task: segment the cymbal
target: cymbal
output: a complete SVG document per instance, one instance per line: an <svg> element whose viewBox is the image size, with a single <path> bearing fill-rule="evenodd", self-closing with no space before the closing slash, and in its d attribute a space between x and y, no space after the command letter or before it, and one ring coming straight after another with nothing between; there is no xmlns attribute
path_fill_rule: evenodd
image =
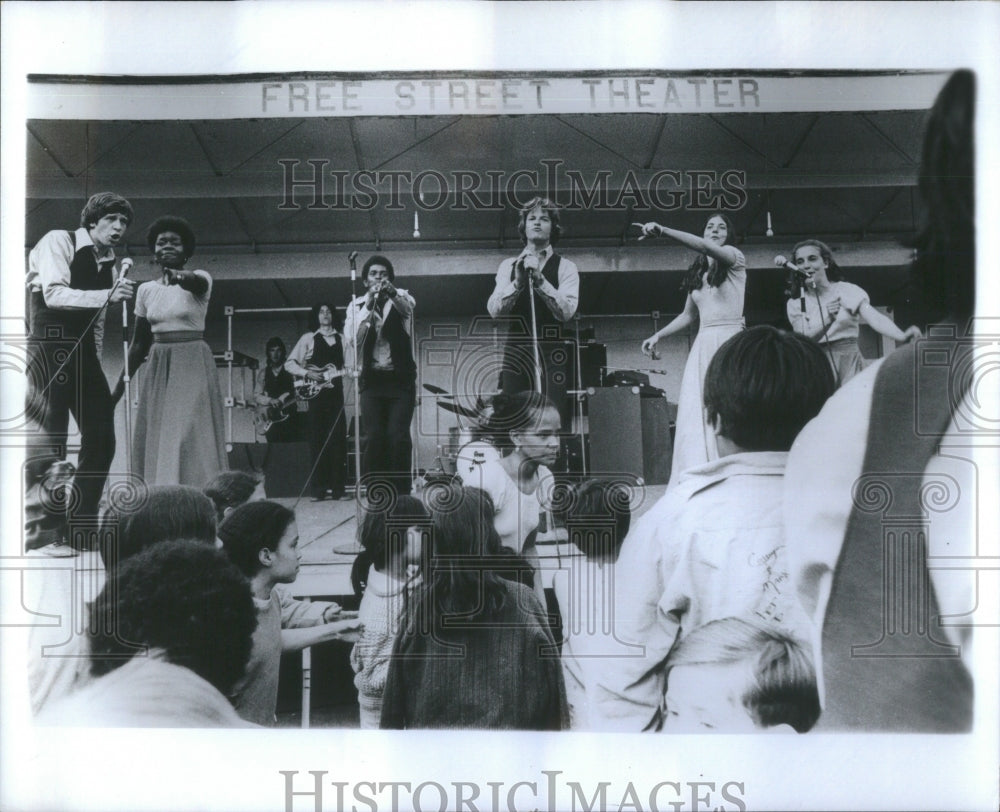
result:
<svg viewBox="0 0 1000 812"><path fill-rule="evenodd" d="M455 397L451 394L446 390L442 388L428 383L424 383L423 386L424 389L433 394L442 396L447 397Z"/></svg>
<svg viewBox="0 0 1000 812"><path fill-rule="evenodd" d="M473 410L456 403L450 403L438 401L438 407L444 410L466 417L474 419L478 417L477 413Z"/></svg>

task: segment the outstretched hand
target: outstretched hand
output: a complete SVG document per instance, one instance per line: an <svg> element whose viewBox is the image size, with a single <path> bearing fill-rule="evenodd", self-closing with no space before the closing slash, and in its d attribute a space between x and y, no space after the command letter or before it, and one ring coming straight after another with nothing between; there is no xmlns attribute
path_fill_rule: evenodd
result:
<svg viewBox="0 0 1000 812"><path fill-rule="evenodd" d="M646 223L632 223L632 226L640 229L642 233L638 238L638 240L642 240L648 237L657 236L662 233L662 228L657 222L648 222Z"/></svg>

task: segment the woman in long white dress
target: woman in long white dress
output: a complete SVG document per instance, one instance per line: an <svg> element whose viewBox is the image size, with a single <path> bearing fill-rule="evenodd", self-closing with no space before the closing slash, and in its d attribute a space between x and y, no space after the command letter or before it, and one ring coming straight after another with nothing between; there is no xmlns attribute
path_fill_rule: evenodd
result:
<svg viewBox="0 0 1000 812"><path fill-rule="evenodd" d="M743 312L746 280L746 259L734 245L735 231L729 218L720 212L709 216L702 237L652 222L638 225L642 230L642 237L665 235L700 253L689 268L682 287L687 293L684 311L642 343L642 352L651 356L658 340L697 324L698 331L685 366L679 395L670 483L674 484L680 474L689 468L718 458L715 433L705 420L702 396L705 373L717 349L729 338L744 328Z"/></svg>
<svg viewBox="0 0 1000 812"><path fill-rule="evenodd" d="M136 295L134 336L127 356L131 375L145 363L140 379L138 408L135 415L132 443L132 472L144 478L148 485L183 484L200 488L228 466L224 443L223 403L213 354L202 338L212 285L211 275L202 270L184 271L184 266L196 247L192 227L183 219L169 216L157 219L147 231L147 242L162 273L159 278L140 284ZM119 399L125 387L121 379L112 397Z"/></svg>

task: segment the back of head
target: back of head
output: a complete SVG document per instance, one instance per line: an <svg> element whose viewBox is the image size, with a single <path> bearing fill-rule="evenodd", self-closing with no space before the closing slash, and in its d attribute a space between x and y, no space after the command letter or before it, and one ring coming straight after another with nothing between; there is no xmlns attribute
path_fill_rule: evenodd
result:
<svg viewBox="0 0 1000 812"><path fill-rule="evenodd" d="M631 518L631 488L622 481L609 478L593 478L580 483L571 493L564 517L570 540L590 559L615 560L621 545L629 530Z"/></svg>
<svg viewBox="0 0 1000 812"><path fill-rule="evenodd" d="M820 410L835 388L835 380L829 360L816 342L794 333L763 325L745 330L726 341L713 356L706 374L704 389L704 402L709 423L719 426L719 433L746 451L787 451L800 431Z"/></svg>
<svg viewBox="0 0 1000 812"><path fill-rule="evenodd" d="M263 500L244 504L230 513L218 528L218 535L229 558L247 578L252 578L261 568L260 552L264 549L275 550L288 527L296 516L291 510L276 502Z"/></svg>
<svg viewBox="0 0 1000 812"><path fill-rule="evenodd" d="M249 658L256 615L248 582L218 549L193 541L173 541L159 544L136 553L110 572L106 584L91 607L91 667L95 677L110 672L135 656L149 656L151 649L160 650L167 661L190 669L227 695L242 676Z"/></svg>
<svg viewBox="0 0 1000 812"><path fill-rule="evenodd" d="M429 521L428 511L421 500L409 495L400 495L385 509L368 509L363 516L358 536L358 540L363 549L365 560L368 564L374 564L380 572L386 567L390 559L402 552L406 542L406 529L412 526L426 525Z"/></svg>
<svg viewBox="0 0 1000 812"><path fill-rule="evenodd" d="M143 499L134 509L127 512L123 510L105 516L101 534L100 552L106 569L110 571L126 558L149 546L165 541L184 539L192 540L214 546L216 535L216 513L212 501L196 488L180 485L150 486Z"/></svg>
<svg viewBox="0 0 1000 812"><path fill-rule="evenodd" d="M424 553L426 565L424 577L427 593L437 612L450 613L472 612L477 610L494 611L502 605L504 592L497 569L509 567L512 561L500 561L500 539L493 525L493 504L488 494L480 489L453 485L436 489L429 505L431 517L430 554Z"/></svg>
<svg viewBox="0 0 1000 812"><path fill-rule="evenodd" d="M974 131L976 84L975 74L968 70L958 70L950 77L940 92L930 112L926 127L918 186L924 204L923 225L913 244L918 252L913 272L929 303L943 304L949 316L969 318L974 311L975 293Z"/></svg>
<svg viewBox="0 0 1000 812"><path fill-rule="evenodd" d="M695 665L724 665L744 662L748 664L748 684L740 700L758 728L764 728L787 724L801 734L810 730L819 717L820 709L815 669L810 655L804 645L777 629L747 618L727 617L698 627L679 641L668 657L667 668Z"/></svg>
<svg viewBox="0 0 1000 812"><path fill-rule="evenodd" d="M217 522L221 523L227 509L234 509L248 501L256 489L259 483L258 479L245 471L234 470L220 473L204 486L203 491L212 501L215 507Z"/></svg>

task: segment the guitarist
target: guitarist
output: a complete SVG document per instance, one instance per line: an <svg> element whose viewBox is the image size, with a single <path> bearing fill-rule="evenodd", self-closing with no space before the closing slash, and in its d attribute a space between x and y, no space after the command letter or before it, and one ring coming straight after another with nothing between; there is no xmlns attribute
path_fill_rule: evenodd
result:
<svg viewBox="0 0 1000 812"><path fill-rule="evenodd" d="M267 341L265 350L267 361L263 369L258 372L255 379L254 400L260 412L271 424L264 435L268 443L291 442L296 439L297 428L293 419L296 406L293 375L284 368L288 350L280 337L272 337Z"/></svg>
<svg viewBox="0 0 1000 812"><path fill-rule="evenodd" d="M311 453L313 467L310 482L314 501L344 498L346 459L346 419L342 378L330 375L342 374L344 365L343 337L338 328L336 311L331 304L323 303L312 308L310 319L311 332L307 332L299 339L285 363L285 371L318 383L327 383L314 398L308 401L308 419Z"/></svg>

